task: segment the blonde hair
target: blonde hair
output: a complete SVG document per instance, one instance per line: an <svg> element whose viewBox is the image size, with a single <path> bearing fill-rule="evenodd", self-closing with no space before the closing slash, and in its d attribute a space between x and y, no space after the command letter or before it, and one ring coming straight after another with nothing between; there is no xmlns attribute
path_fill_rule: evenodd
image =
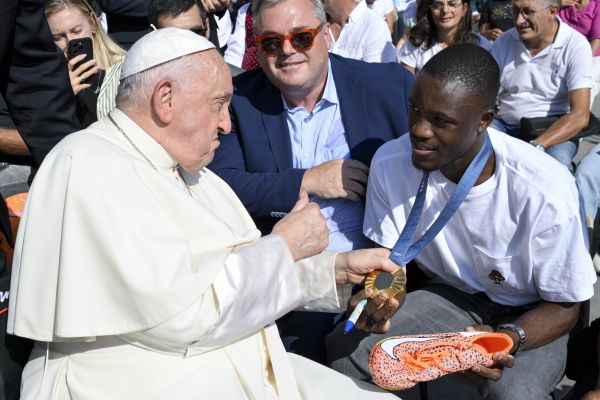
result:
<svg viewBox="0 0 600 400"><path fill-rule="evenodd" d="M90 19L94 29L92 33L94 57L98 60L103 69L107 69L122 59L126 55L126 51L113 41L99 24L97 15L88 3L84 0L49 0L45 6L45 16L47 18L67 7L72 7L80 10L82 14Z"/></svg>

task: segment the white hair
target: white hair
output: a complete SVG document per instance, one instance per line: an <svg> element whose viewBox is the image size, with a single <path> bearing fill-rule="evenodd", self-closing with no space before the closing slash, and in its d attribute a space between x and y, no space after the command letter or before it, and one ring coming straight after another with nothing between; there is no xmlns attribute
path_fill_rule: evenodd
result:
<svg viewBox="0 0 600 400"><path fill-rule="evenodd" d="M197 66L197 61L190 56L197 53L192 53L164 63L132 75L120 81L116 97L116 105L119 109L123 110L137 106L148 102L152 95L157 84L162 80L167 79L174 80L184 78Z"/></svg>
<svg viewBox="0 0 600 400"><path fill-rule="evenodd" d="M270 7L282 3L287 0L253 0L252 3L253 25L253 31L256 32L258 26L260 14L262 10L265 6ZM326 14L323 7L321 0L310 0L313 5L316 18L320 21L322 25L327 22L326 18Z"/></svg>

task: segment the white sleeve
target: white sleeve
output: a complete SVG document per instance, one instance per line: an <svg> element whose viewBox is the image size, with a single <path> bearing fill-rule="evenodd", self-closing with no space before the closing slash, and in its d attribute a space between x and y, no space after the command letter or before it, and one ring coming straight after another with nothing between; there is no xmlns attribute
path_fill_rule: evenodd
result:
<svg viewBox="0 0 600 400"><path fill-rule="evenodd" d="M591 298L594 293L594 284L596 280L596 276L590 256L584 243L582 222L580 216L576 213L568 219L561 222L533 237L531 244L531 255L533 267L533 276L541 298L547 301L556 302L579 302Z"/></svg>
<svg viewBox="0 0 600 400"><path fill-rule="evenodd" d="M378 162L375 157L370 168L367 190L365 212L363 224L363 232L365 236L382 246L391 249L397 241L399 234L392 216L393 212L387 194L391 188L386 188L384 176L385 170L384 163Z"/></svg>
<svg viewBox="0 0 600 400"><path fill-rule="evenodd" d="M370 21L368 37L363 56L361 61L372 62L396 62L396 50L393 44L392 44L390 31L383 19L376 17L374 13L374 18Z"/></svg>
<svg viewBox="0 0 600 400"><path fill-rule="evenodd" d="M180 347L194 344L194 352L225 345L259 330L286 313L298 307L306 310L337 311L343 306L350 296L350 285L336 287L333 267L336 253L326 253L295 263L283 239L277 235L268 235L251 244L236 248L227 259L225 267L218 276L210 290L203 293L197 301L173 319L143 333L150 338L150 342L160 342L162 347L167 343L177 343Z"/></svg>
<svg viewBox="0 0 600 400"><path fill-rule="evenodd" d="M375 1L381 1L383 4L383 8L382 6L384 16L391 12L395 10L393 0L377 0Z"/></svg>
<svg viewBox="0 0 600 400"><path fill-rule="evenodd" d="M407 39L400 50L398 51L397 56L397 61L406 65L412 68L416 68L417 62L417 55L421 48L417 48L409 41L411 40Z"/></svg>
<svg viewBox="0 0 600 400"><path fill-rule="evenodd" d="M570 43L572 47L568 53L568 62L566 70L566 84L569 92L581 88L592 88L592 75L593 67L591 47L587 41L578 33L574 33Z"/></svg>
<svg viewBox="0 0 600 400"><path fill-rule="evenodd" d="M224 60L228 63L241 68L244 54L245 52L245 40L246 32L245 27L246 13L251 3L247 3L240 8L238 12L235 28L232 34L231 34L227 43L227 48L224 55Z"/></svg>
<svg viewBox="0 0 600 400"><path fill-rule="evenodd" d="M232 22L230 14L227 9L221 18L214 16L217 24L217 30L219 45L220 47L224 47L227 43L232 31Z"/></svg>

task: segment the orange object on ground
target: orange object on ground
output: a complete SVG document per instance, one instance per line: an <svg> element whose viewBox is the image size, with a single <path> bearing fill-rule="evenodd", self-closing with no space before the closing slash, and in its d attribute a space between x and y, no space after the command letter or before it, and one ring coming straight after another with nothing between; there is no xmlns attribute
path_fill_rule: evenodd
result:
<svg viewBox="0 0 600 400"><path fill-rule="evenodd" d="M13 239L16 239L17 232L19 224L26 202L28 193L25 192L13 195L5 199L8 210ZM7 259L7 264L10 270L12 263L13 249L3 235L0 239L0 248L4 253Z"/></svg>
<svg viewBox="0 0 600 400"><path fill-rule="evenodd" d="M377 343L370 352L369 367L373 380L380 387L390 390L402 390L407 389L420 382L436 379L447 374L468 369L476 365L482 365L488 367L493 365L492 355L497 352L508 354L513 345L513 341L508 335L501 333L477 332L453 332L434 334L399 336L389 337Z"/></svg>

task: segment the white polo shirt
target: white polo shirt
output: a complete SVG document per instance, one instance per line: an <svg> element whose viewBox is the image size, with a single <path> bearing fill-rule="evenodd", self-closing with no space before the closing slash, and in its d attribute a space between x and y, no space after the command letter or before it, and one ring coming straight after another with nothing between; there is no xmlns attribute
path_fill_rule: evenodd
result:
<svg viewBox="0 0 600 400"><path fill-rule="evenodd" d="M564 166L543 152L531 151L531 145L489 128L490 137L496 158L496 167L493 177L472 189L460 207L436 237L414 258L423 270L436 281L448 284L468 293L484 292L495 302L507 305L524 305L543 299L552 302L577 302L591 298L596 277L588 251L584 243L583 228L579 213L578 194L573 177ZM412 165L410 137L406 134L381 146L374 157L370 169L363 231L367 237L387 248L393 248L412 208L423 173ZM429 178L423 213L413 241L421 237L441 212L457 185L449 180L439 171L433 171Z"/></svg>
<svg viewBox="0 0 600 400"><path fill-rule="evenodd" d="M554 42L533 57L520 39L516 28L512 28L498 38L490 51L500 66L501 74L501 84L498 97L500 108L497 117L512 126L518 126L521 117L540 117L563 114L569 112L568 93L576 89L592 87L592 58L591 47L585 37L556 17L560 25Z"/></svg>
<svg viewBox="0 0 600 400"><path fill-rule="evenodd" d="M332 53L345 57L368 62L396 62L396 51L391 39L391 33L385 21L372 10L367 7L366 2L362 0L351 13L347 22L343 27L337 41L330 35L332 43L331 50Z"/></svg>
<svg viewBox="0 0 600 400"><path fill-rule="evenodd" d="M369 4L367 3L368 8L372 10L378 15L384 19L386 15L395 10L393 0L375 0L373 3Z"/></svg>
<svg viewBox="0 0 600 400"><path fill-rule="evenodd" d="M444 49L437 40L429 49L424 49L423 45L418 47L414 46L408 38L397 53L397 61L415 69L415 75L418 74L425 64L435 55ZM491 49L491 43L486 38L475 32L479 40L479 46L487 50Z"/></svg>

